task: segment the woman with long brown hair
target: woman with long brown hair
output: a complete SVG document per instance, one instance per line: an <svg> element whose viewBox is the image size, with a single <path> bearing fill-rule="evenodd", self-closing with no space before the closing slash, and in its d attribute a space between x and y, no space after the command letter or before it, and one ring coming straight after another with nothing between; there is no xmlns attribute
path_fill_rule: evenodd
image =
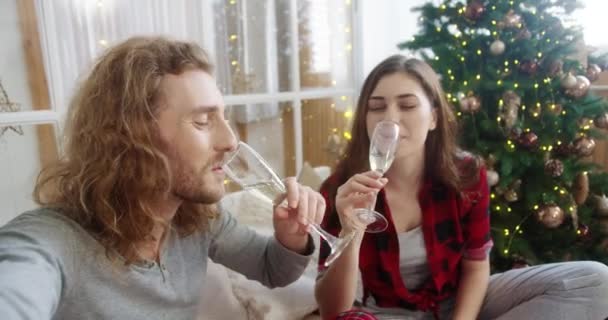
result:
<svg viewBox="0 0 608 320"><path fill-rule="evenodd" d="M323 267L330 249L322 243L319 262L319 275L315 292L323 319L341 318L422 319L434 318L449 319L525 319L533 317L547 319L602 319L608 315L608 307L603 303L608 297L608 267L596 262L578 262L546 265L511 271L490 277L489 252L493 244L490 236L489 195L485 169L479 158L460 149L456 143L457 124L452 110L447 102L437 74L423 61L396 55L386 59L374 68L363 84L354 119L351 140L333 175L320 188L328 204L323 226L329 231L341 237L354 232L356 236L342 254L328 267ZM400 137L394 161L384 176L370 170L368 157L371 134L379 121L393 121L400 125ZM365 226L356 218L355 209L369 206L377 194L376 211L383 214L389 222L387 230L380 233L364 233ZM362 295L357 294L359 272L361 276Z"/></svg>

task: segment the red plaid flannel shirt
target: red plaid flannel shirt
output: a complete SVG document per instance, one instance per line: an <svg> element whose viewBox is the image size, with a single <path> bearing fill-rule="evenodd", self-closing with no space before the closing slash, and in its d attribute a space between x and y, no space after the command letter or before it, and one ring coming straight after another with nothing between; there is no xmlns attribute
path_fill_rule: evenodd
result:
<svg viewBox="0 0 608 320"><path fill-rule="evenodd" d="M390 209L386 203L384 190L379 193L375 211L383 213L389 222L388 230L374 234L366 233L360 249L359 269L362 275L364 291L364 304L369 295L373 296L377 305L381 307L401 307L407 309L437 312L439 302L455 294L459 283L460 263L463 258L480 260L485 259L492 245L489 216L489 189L487 184L485 168L481 168L477 184L462 191L460 195L426 180L418 196L422 212L422 225L428 261L432 277L423 287L415 291L410 291L406 288L399 269L399 246L398 239L391 215ZM328 190L322 188L321 192L328 204L327 208L334 212L327 212L321 226L334 235L339 235L340 227L335 218L334 199L328 199ZM323 264L330 251L326 243L321 241L319 264L320 272L324 269ZM328 178L338 180L336 176Z"/></svg>

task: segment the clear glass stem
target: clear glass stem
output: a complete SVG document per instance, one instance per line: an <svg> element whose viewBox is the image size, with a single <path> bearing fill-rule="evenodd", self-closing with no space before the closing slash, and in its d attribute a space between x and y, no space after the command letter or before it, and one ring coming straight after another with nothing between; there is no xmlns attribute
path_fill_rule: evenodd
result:
<svg viewBox="0 0 608 320"><path fill-rule="evenodd" d="M310 227L311 225L311 230L317 233L321 238L327 242L332 249L333 249L334 245L335 242L338 238L332 235L321 228L319 224L313 223L309 223Z"/></svg>
<svg viewBox="0 0 608 320"><path fill-rule="evenodd" d="M376 207L378 193L375 193L375 195L372 203L369 209L371 210L369 211L375 211L375 205ZM375 171L379 173L382 176L376 180L380 180L384 174L385 171L382 169L376 169Z"/></svg>
<svg viewBox="0 0 608 320"><path fill-rule="evenodd" d="M311 232L315 233L322 239L327 243L330 248L330 254L327 259L325 263L326 267L333 262L337 258L353 239L356 233L357 232L352 232L348 234L343 238L336 237L326 231L317 223L311 221L307 219ZM274 204L282 206L288 208L286 201L286 189L282 182L279 186L283 194L275 200Z"/></svg>

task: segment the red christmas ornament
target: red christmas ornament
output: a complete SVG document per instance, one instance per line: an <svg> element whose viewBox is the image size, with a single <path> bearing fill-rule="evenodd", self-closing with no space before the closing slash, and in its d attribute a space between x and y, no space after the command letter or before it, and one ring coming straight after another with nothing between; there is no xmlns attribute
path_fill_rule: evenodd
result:
<svg viewBox="0 0 608 320"><path fill-rule="evenodd" d="M568 156L572 154L573 152L574 147L571 143L565 144L567 143L562 143L554 147L555 153L557 155L564 156Z"/></svg>
<svg viewBox="0 0 608 320"><path fill-rule="evenodd" d="M590 234L589 227L586 225L581 223L578 228L577 231L577 235L581 238L583 239L588 238L586 239L590 238Z"/></svg>
<svg viewBox="0 0 608 320"><path fill-rule="evenodd" d="M526 148L531 149L535 148L538 144L538 137L535 133L531 132L527 132L522 134L519 140L519 142L522 146Z"/></svg>
<svg viewBox="0 0 608 320"><path fill-rule="evenodd" d="M522 135L522 131L521 128L516 127L512 127L508 134L508 137L513 140L518 140L520 139Z"/></svg>
<svg viewBox="0 0 608 320"><path fill-rule="evenodd" d="M582 137L577 139L574 141L574 149L577 154L582 157L586 157L592 155L596 145L594 139L586 137Z"/></svg>
<svg viewBox="0 0 608 320"><path fill-rule="evenodd" d="M479 19L483 14L485 10L485 6L479 1L475 0L469 3L466 8L464 14L467 19L475 21Z"/></svg>
<svg viewBox="0 0 608 320"><path fill-rule="evenodd" d="M545 173L553 177L558 177L562 175L564 168L563 164L560 160L556 159L551 159L545 162Z"/></svg>
<svg viewBox="0 0 608 320"><path fill-rule="evenodd" d="M515 13L514 10L511 9L505 16L502 21L502 26L509 28L514 28L519 27L522 23L522 19L520 15Z"/></svg>
<svg viewBox="0 0 608 320"><path fill-rule="evenodd" d="M529 267L530 265L530 263L524 258L520 256L515 256L512 258L512 262L511 269L515 269Z"/></svg>
<svg viewBox="0 0 608 320"><path fill-rule="evenodd" d="M548 228L557 228L563 223L565 219L565 215L563 210L559 206L551 204L552 205L547 205L542 207L541 209L537 211L536 216L538 221Z"/></svg>
<svg viewBox="0 0 608 320"><path fill-rule="evenodd" d="M535 60L524 60L520 65L520 70L521 70L527 74L532 75L536 74L536 73L538 70L539 65L537 61Z"/></svg>

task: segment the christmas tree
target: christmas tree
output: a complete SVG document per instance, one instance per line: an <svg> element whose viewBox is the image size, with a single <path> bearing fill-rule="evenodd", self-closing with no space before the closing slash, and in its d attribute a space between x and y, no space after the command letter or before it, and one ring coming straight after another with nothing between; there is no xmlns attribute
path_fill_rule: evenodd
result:
<svg viewBox="0 0 608 320"><path fill-rule="evenodd" d="M589 92L590 83L598 78L601 69L595 64L589 64L574 57L583 48L581 28L562 23L581 4L574 0L472 0L468 1L446 0L437 5L430 3L414 9L420 12L420 32L412 40L399 44L400 49L408 49L421 55L440 74L447 97L457 111L461 132L461 146L485 158L488 175L488 182L491 187L491 207L492 234L495 244L491 259L493 271L501 271L525 264L588 259L607 262L608 206L608 175L587 159L594 151L597 139L602 139L608 126L608 106L605 101Z"/></svg>

